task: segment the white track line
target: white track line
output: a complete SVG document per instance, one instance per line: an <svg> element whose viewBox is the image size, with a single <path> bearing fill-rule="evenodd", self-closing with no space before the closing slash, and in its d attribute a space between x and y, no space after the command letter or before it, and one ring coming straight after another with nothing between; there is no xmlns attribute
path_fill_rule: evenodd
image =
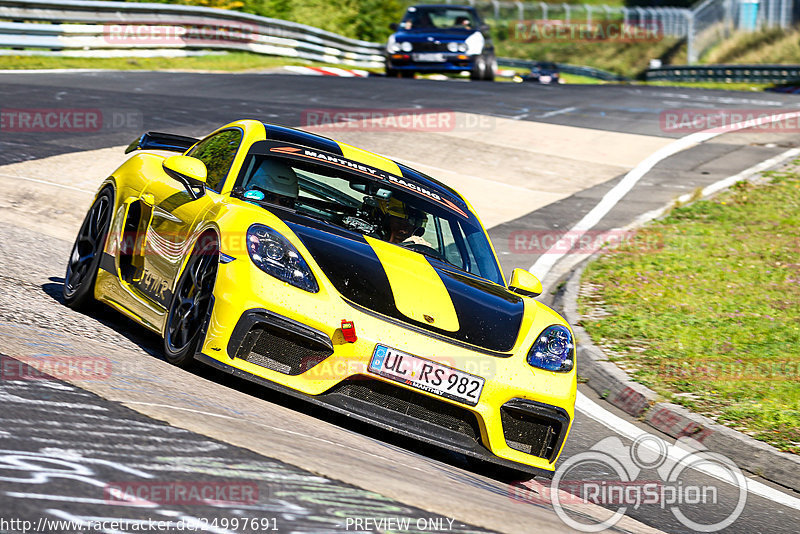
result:
<svg viewBox="0 0 800 534"><path fill-rule="evenodd" d="M744 121L727 126L723 129L718 128L694 133L679 139L653 153L626 174L620 182L604 195L600 202L576 224L560 239L547 251L541 255L529 270L542 281L560 259L569 253L571 243L577 243L583 235L603 219L639 181L648 172L657 164L672 155L723 134L737 131L755 126L752 121ZM759 118L759 125L799 117L800 112L781 113Z"/></svg>
<svg viewBox="0 0 800 534"><path fill-rule="evenodd" d="M576 408L589 417L612 430L616 433L634 441L638 438L649 433L618 416L606 410L579 391L576 400ZM747 479L747 491L793 509L800 510L800 499L794 497L755 480ZM692 469L726 482L730 484L730 480L720 476L711 469L702 465L694 465ZM674 445L669 447L667 455L671 458L677 460L684 456ZM645 445L649 442L644 440L641 444ZM659 452L657 448L653 446L654 451Z"/></svg>
<svg viewBox="0 0 800 534"><path fill-rule="evenodd" d="M578 233L578 237L592 228L635 186L637 182L659 162L674 154L725 133L752 127L752 122L742 122L730 126L724 131L707 131L697 132L679 139L657 151L647 158L626 174L622 181L609 191L594 208L566 233L571 241ZM576 409L618 434L632 440L648 433L600 406L578 391L576 402ZM800 149L792 149L762 162L738 174L713 183L702 190L702 195L707 196L726 188L754 173L763 171L786 159L800 154ZM800 499L794 497L755 480L747 479L747 491L796 510L800 510ZM530 270L542 280L560 259L569 252L555 252L568 244L563 238L541 256ZM765 124L788 118L800 116L800 111L773 115L762 119ZM636 220L641 222L654 218L660 213L649 212ZM719 478L709 469L698 466L694 469ZM691 194L680 196L678 201L686 201L691 198ZM677 457L677 452L672 445L668 454ZM664 209L655 211L663 213Z"/></svg>
<svg viewBox="0 0 800 534"><path fill-rule="evenodd" d="M544 113L536 116L536 118L547 118L555 116L562 114L569 113L578 109L574 107L568 107L560 109Z"/></svg>
<svg viewBox="0 0 800 534"><path fill-rule="evenodd" d="M800 153L800 148L792 148L774 157L761 162L737 174L710 184L700 191L700 198L706 198L743 180L748 180L752 175L766 170L779 164L784 161L797 157ZM633 222L622 229L623 230L632 229L666 214L674 206L670 205L665 207L649 211L636 218ZM690 201L694 197L694 193L687 193L676 198L674 204L682 204Z"/></svg>

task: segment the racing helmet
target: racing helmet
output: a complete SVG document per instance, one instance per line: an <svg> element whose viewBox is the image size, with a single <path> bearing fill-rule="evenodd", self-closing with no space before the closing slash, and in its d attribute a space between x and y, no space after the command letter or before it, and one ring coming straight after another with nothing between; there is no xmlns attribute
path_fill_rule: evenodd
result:
<svg viewBox="0 0 800 534"><path fill-rule="evenodd" d="M261 163L251 177L248 183L248 187L256 187L275 194L294 199L298 198L299 193L298 180L297 176L293 169L282 161L272 158L266 158Z"/></svg>
<svg viewBox="0 0 800 534"><path fill-rule="evenodd" d="M378 209L387 221L389 216L396 217L404 220L414 227L413 235L422 235L427 221L427 217L424 212L409 205L398 199L392 197L388 199L382 199L378 201Z"/></svg>

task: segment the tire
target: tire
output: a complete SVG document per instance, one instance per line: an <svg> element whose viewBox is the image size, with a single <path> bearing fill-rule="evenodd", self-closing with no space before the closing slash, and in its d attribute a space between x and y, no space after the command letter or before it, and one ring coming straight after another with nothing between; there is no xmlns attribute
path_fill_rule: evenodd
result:
<svg viewBox="0 0 800 534"><path fill-rule="evenodd" d="M400 75L401 78L408 79L413 79L415 76L415 72L411 71L399 71Z"/></svg>
<svg viewBox="0 0 800 534"><path fill-rule="evenodd" d="M395 78L399 77L398 72L397 70L386 67L385 70L385 76L391 78Z"/></svg>
<svg viewBox="0 0 800 534"><path fill-rule="evenodd" d="M473 81L481 81L485 80L486 73L487 67L486 58L482 55L476 58L470 71L470 79Z"/></svg>
<svg viewBox="0 0 800 534"><path fill-rule="evenodd" d="M112 216L114 201L114 196L112 188L105 188L96 198L85 217L75 241L68 261L62 293L65 304L74 309L84 308L94 301L94 287L97 273L105 246Z"/></svg>
<svg viewBox="0 0 800 534"><path fill-rule="evenodd" d="M494 81L495 77L495 73L497 69L497 61L494 55L490 55L486 63L487 67L485 71L484 81Z"/></svg>
<svg viewBox="0 0 800 534"><path fill-rule="evenodd" d="M205 233L197 242L177 284L168 309L163 345L164 354L168 362L179 367L188 367L193 361L194 355L200 347L204 336L206 318L212 306L212 295L216 278L219 254L219 246L215 235Z"/></svg>

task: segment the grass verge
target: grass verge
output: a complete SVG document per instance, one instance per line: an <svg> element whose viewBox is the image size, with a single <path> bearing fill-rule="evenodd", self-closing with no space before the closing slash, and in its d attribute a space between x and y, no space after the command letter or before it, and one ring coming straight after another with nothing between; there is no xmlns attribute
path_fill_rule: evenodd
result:
<svg viewBox="0 0 800 534"><path fill-rule="evenodd" d="M281 67L287 65L318 66L334 66L344 68L356 68L379 72L383 69L357 67L319 63L293 58L267 56L245 52L226 53L174 58L163 57L141 58L77 58L46 56L0 56L0 69L54 69L77 68L124 70L183 70L233 72L244 72Z"/></svg>
<svg viewBox="0 0 800 534"><path fill-rule="evenodd" d="M628 241L592 262L585 271L579 303L583 325L596 343L606 349L608 356L633 377L670 400L791 453L800 453L800 231L800 160L781 172L766 173L767 183L758 186L743 182L718 197L674 209L670 215L637 231Z"/></svg>

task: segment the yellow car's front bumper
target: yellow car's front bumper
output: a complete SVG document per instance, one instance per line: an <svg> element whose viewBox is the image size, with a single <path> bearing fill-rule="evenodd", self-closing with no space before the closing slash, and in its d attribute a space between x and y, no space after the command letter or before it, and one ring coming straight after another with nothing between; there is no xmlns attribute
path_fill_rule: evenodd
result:
<svg viewBox="0 0 800 534"><path fill-rule="evenodd" d="M390 430L486 460L543 475L550 475L573 421L576 389L576 372L559 373L532 368L525 360L525 353L514 353L505 357L448 340L371 311L343 299L328 283L321 283L319 293L304 292L253 268L246 256L220 266L207 333L198 359L224 370L304 398ZM485 378L485 385L476 406L468 406L379 376L367 370L376 346L380 344ZM536 334L558 317L547 308L542 307L532 328ZM358 340L347 343L340 328L342 320L353 321Z"/></svg>

